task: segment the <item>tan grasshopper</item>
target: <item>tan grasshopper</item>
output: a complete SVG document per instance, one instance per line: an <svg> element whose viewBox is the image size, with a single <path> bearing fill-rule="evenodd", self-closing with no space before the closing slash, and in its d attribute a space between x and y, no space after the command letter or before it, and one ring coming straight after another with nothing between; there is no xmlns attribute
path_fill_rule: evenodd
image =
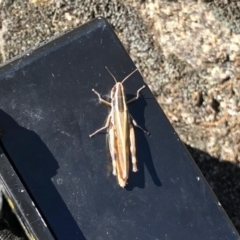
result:
<svg viewBox="0 0 240 240"><path fill-rule="evenodd" d="M144 133L149 134L149 133L139 126L137 124L128 111L127 104L128 104L138 99L140 91L146 87L144 86L138 89L135 97L127 101L126 100L123 84L131 75L137 71L137 68L132 72L119 83L106 66L106 68L109 73L114 79L116 84L114 86L111 91L111 102L104 100L98 92L93 89L91 90L99 97L99 101L111 107L111 111L107 118L105 126L97 130L93 133L89 135L91 137L103 130L108 129L108 137L110 154L112 159L113 175L117 176L117 179L120 186L124 188L127 182L129 175L129 163L130 155L131 153L132 167L132 172L138 172L137 165L136 152L135 137L133 125L141 129Z"/></svg>

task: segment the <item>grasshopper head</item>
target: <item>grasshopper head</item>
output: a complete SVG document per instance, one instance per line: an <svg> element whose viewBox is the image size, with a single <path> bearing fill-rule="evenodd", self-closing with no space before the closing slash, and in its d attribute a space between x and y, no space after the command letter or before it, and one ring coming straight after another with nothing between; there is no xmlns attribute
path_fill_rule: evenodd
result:
<svg viewBox="0 0 240 240"><path fill-rule="evenodd" d="M111 99L113 100L117 98L120 99L118 98L123 98L124 96L124 88L122 83L121 82L117 82L114 86L111 91Z"/></svg>

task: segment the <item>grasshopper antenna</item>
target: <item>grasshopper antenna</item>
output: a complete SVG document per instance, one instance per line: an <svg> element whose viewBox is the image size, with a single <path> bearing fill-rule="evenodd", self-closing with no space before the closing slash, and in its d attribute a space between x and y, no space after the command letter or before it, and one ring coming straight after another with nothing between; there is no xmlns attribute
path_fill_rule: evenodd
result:
<svg viewBox="0 0 240 240"><path fill-rule="evenodd" d="M117 81L113 74L111 73L109 69L105 66L105 67L111 76L112 76L116 83L117 83Z"/></svg>
<svg viewBox="0 0 240 240"><path fill-rule="evenodd" d="M124 82L125 81L134 73L139 69L135 69L134 71L130 73L130 74L123 79L121 83L123 84Z"/></svg>

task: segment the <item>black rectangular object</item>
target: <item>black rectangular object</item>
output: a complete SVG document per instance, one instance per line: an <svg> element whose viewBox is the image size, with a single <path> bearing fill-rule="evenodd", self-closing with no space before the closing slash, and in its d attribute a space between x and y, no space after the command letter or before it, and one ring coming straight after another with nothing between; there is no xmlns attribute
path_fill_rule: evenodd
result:
<svg viewBox="0 0 240 240"><path fill-rule="evenodd" d="M52 240L54 239L51 234L34 203L23 185L17 174L11 165L9 160L5 154L2 148L0 146L0 161L1 165L0 170L0 190L9 204L11 208L10 210L17 216L18 221L21 225L27 237L31 240L37 239ZM12 228L16 228L15 224ZM8 237L3 239L9 239ZM5 214L10 214L9 212Z"/></svg>
<svg viewBox="0 0 240 240"><path fill-rule="evenodd" d="M65 240L70 239L140 239L144 240L171 239L183 240L240 239L236 231L170 124L149 89L143 90L140 99L129 105L129 111L138 123L150 132L152 136L146 136L136 128L137 153L139 172L131 173L126 189L121 189L109 169L110 162L106 152L105 134L101 134L91 139L88 135L103 125L108 113L107 107L98 104L97 96L90 90L94 88L106 97L115 83L104 67L108 66L119 81L136 68L107 21L101 17L73 31L4 67L0 71L0 123L5 131L2 142L15 168L29 192L47 224L57 239ZM142 76L137 72L124 83L127 98L131 98L143 84Z"/></svg>

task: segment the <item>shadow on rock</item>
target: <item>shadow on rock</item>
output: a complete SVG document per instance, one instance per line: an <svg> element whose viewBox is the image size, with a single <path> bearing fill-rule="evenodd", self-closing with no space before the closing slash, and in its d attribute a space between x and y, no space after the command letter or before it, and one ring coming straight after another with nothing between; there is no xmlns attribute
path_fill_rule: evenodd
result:
<svg viewBox="0 0 240 240"><path fill-rule="evenodd" d="M203 174L209 184L217 197L221 203L224 209L235 226L239 233L240 231L240 207L239 209L240 203L240 165L235 163L236 164L224 160L220 160L211 156L207 153L197 149L191 148L190 146L186 145L187 148L190 153Z"/></svg>

